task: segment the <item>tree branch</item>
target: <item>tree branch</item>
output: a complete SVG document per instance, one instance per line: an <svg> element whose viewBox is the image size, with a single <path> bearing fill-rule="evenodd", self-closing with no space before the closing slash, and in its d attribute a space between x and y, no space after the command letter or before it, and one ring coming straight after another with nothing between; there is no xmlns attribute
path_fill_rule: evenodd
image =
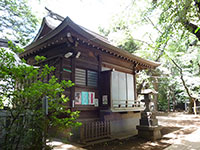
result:
<svg viewBox="0 0 200 150"><path fill-rule="evenodd" d="M133 38L133 40L143 43L151 47L152 48L156 48L154 47L149 43L145 41L138 39Z"/></svg>
<svg viewBox="0 0 200 150"><path fill-rule="evenodd" d="M187 86L183 77L183 72L181 67L172 59L171 59L175 66L179 69L181 77L180 77L182 81L184 87L188 95L192 100L193 98Z"/></svg>
<svg viewBox="0 0 200 150"><path fill-rule="evenodd" d="M162 30L159 30L155 24L153 22L147 15L145 19L145 20L149 21L152 25L159 33L164 34L160 31ZM146 20L146 18L147 18L147 19Z"/></svg>

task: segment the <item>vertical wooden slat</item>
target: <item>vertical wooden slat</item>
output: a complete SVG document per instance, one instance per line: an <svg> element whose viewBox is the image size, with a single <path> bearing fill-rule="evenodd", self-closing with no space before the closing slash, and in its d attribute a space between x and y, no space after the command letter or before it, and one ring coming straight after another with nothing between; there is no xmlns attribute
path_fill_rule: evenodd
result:
<svg viewBox="0 0 200 150"><path fill-rule="evenodd" d="M96 131L97 129L97 138L99 135L99 122L97 122Z"/></svg>
<svg viewBox="0 0 200 150"><path fill-rule="evenodd" d="M99 122L99 136L101 136L101 122Z"/></svg>
<svg viewBox="0 0 200 150"><path fill-rule="evenodd" d="M87 126L87 132L88 130L87 134L87 138L90 139L90 129L89 131L90 127L90 123L88 123Z"/></svg>
<svg viewBox="0 0 200 150"><path fill-rule="evenodd" d="M101 126L100 130L101 128L100 132L100 136L101 136L105 135L103 134L104 130L103 132L104 125L103 127L103 121L101 121Z"/></svg>
<svg viewBox="0 0 200 150"><path fill-rule="evenodd" d="M111 134L110 125L110 119L109 121L109 126L108 124L109 131L108 129L109 132L109 136Z"/></svg>
<svg viewBox="0 0 200 150"><path fill-rule="evenodd" d="M102 138L111 136L110 135L110 120L105 120L107 121L103 121L89 122L83 123L82 127L81 128L81 141L86 142L84 141L89 141L96 140Z"/></svg>
<svg viewBox="0 0 200 150"><path fill-rule="evenodd" d="M95 122L93 122L93 127L92 125L93 130L92 128L93 132L93 136L95 139Z"/></svg>
<svg viewBox="0 0 200 150"><path fill-rule="evenodd" d="M94 138L94 134L93 130L94 126L93 128L93 122L91 122L91 130L90 128L91 132L91 138Z"/></svg>
<svg viewBox="0 0 200 150"><path fill-rule="evenodd" d="M81 142L84 142L85 137L83 136L85 135L84 130L84 124L82 124L82 126L80 128L80 138Z"/></svg>
<svg viewBox="0 0 200 150"><path fill-rule="evenodd" d="M99 123L99 136L101 136L101 120Z"/></svg>
<svg viewBox="0 0 200 150"><path fill-rule="evenodd" d="M105 122L102 122L102 127L103 125L102 130L102 136L105 136Z"/></svg>
<svg viewBox="0 0 200 150"><path fill-rule="evenodd" d="M87 126L88 130L87 129L88 133L88 139L90 139L90 125L91 123L89 121L87 125L89 126Z"/></svg>
<svg viewBox="0 0 200 150"><path fill-rule="evenodd" d="M103 123L105 123L104 132L105 130L105 135L107 135L107 120Z"/></svg>
<svg viewBox="0 0 200 150"><path fill-rule="evenodd" d="M92 122L90 122L89 125L89 138L92 138L92 131L91 133L92 126Z"/></svg>
<svg viewBox="0 0 200 150"><path fill-rule="evenodd" d="M71 76L71 80L74 84L75 82L75 70L76 66L75 59L74 57L72 58L71 59L71 69L72 71ZM71 90L70 95L70 105L72 108L72 112L74 108L72 107L73 105L73 101L71 101L75 99L75 86L72 86L70 90Z"/></svg>
<svg viewBox="0 0 200 150"><path fill-rule="evenodd" d="M85 137L87 140L87 122L85 125Z"/></svg>

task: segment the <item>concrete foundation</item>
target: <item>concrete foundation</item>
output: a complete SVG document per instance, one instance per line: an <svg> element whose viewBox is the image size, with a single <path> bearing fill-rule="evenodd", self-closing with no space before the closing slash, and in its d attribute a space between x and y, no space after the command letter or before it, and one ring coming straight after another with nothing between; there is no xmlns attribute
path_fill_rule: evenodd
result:
<svg viewBox="0 0 200 150"><path fill-rule="evenodd" d="M118 113L109 112L103 116L105 120L110 120L111 136L120 136L118 135L125 136L131 134L132 136L137 135L138 131L137 132L136 126L139 125L140 122L139 121L141 117L141 113L139 112L134 112Z"/></svg>
<svg viewBox="0 0 200 150"><path fill-rule="evenodd" d="M138 130L138 136L142 138L144 138L148 140L154 141L160 139L161 139L162 136L160 131L161 129L161 127L159 126L151 126L153 127L149 126L144 126L141 125L136 127Z"/></svg>

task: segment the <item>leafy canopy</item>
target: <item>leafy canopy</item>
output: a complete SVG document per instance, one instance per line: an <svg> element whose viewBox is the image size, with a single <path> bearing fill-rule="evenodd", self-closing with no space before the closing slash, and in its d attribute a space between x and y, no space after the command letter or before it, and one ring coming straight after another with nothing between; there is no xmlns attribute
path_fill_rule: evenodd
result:
<svg viewBox="0 0 200 150"><path fill-rule="evenodd" d="M19 41L21 45L25 45L33 38L33 34L35 31L38 20L32 12L31 7L28 5L28 1L26 0L1 0L0 3L0 28L1 36L0 38L6 38L14 40Z"/></svg>

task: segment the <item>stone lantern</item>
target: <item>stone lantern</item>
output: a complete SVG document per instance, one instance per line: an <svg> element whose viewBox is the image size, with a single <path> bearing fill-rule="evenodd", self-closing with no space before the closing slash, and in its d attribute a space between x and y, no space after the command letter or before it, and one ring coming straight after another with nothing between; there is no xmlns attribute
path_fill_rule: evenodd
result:
<svg viewBox="0 0 200 150"><path fill-rule="evenodd" d="M144 111L141 114L140 125L137 126L138 132L138 136L144 138L154 141L161 138L161 131L160 133L161 128L162 127L158 126L158 120L156 118L154 110L154 104L150 96L153 94L157 94L157 92L153 90L149 89L147 89L143 91L142 90L141 95L144 95L144 99L141 101L144 102L146 107Z"/></svg>

